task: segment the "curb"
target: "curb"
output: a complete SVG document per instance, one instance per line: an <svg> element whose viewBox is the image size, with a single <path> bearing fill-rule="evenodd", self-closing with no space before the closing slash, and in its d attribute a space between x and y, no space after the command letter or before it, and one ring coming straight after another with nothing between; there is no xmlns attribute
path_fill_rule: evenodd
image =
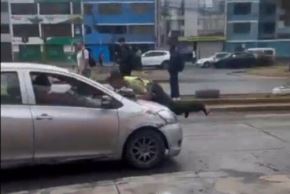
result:
<svg viewBox="0 0 290 194"><path fill-rule="evenodd" d="M288 104L257 104L249 105L251 104L243 105L234 105L216 106L208 106L209 109L213 112L239 112L262 111L290 111L290 103L286 103Z"/></svg>
<svg viewBox="0 0 290 194"><path fill-rule="evenodd" d="M259 103L270 104L270 103L275 104L273 103L277 104L290 103L290 97L283 97L279 98L229 98L211 99L196 99L199 101L204 103L208 105L228 105L233 104L237 105L246 104L255 104Z"/></svg>

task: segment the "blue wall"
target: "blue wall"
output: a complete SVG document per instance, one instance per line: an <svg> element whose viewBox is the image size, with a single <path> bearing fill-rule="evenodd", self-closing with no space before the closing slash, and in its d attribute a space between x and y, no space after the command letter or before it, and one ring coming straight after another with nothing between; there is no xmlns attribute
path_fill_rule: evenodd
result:
<svg viewBox="0 0 290 194"><path fill-rule="evenodd" d="M85 42L88 47L91 48L93 55L96 58L96 60L101 50L104 54L106 63L110 60L110 55L109 48L108 44L112 44L116 42L121 37L125 37L126 41L134 44L141 43L154 44L155 40L155 35L154 31L155 23L155 0L130 0L129 2L123 3L125 0L112 0L114 1L107 0L108 3L120 3L121 7L121 11L119 14L109 15L103 15L99 13L98 9L99 1L103 2L104 4L104 0L93 0L96 3L92 3L92 0L83 0L85 6L88 1L92 7L91 14L85 13L84 18L84 25L89 28L91 32L84 35ZM130 26L135 25L150 25L153 29L152 33L143 33L145 32L137 33L116 34L108 33L100 33L96 30L95 26L99 26L121 25L125 26L130 25ZM137 13L132 9L131 5L133 4L142 3L140 2L147 3L151 7L147 12L143 13Z"/></svg>
<svg viewBox="0 0 290 194"><path fill-rule="evenodd" d="M267 21L272 22L277 20L275 14L266 17L263 13L260 13L261 3L266 3L262 1L260 2L256 1L256 3L252 2L251 7L251 12L246 15L238 15L234 14L234 6L235 2L228 0L228 2L232 2L227 4L227 41L225 45L225 50L230 51L235 51L236 48L244 44L246 48L261 47L268 47L275 48L277 53L277 57L290 57L290 39L285 41L285 40L274 39L274 34L263 34L260 28L262 22L266 22ZM233 24L237 24L240 22L247 22L251 23L251 29L249 33L245 34L234 33L233 28ZM266 40L267 37L271 40ZM261 40L258 38L265 38ZM241 2L240 0L236 2ZM276 1L271 1L274 2ZM260 35L259 33L260 30Z"/></svg>

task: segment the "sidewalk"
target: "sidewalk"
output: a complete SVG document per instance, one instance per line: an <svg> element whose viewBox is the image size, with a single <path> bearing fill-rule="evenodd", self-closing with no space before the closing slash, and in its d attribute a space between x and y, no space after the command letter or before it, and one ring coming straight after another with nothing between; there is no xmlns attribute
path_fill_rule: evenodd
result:
<svg viewBox="0 0 290 194"><path fill-rule="evenodd" d="M107 181L64 186L49 188L33 191L25 191L14 193L15 194L24 194L28 193L39 194L117 194L191 194L195 193L210 194L289 194L290 188L290 174L286 175L273 175L265 176L261 174L253 172L238 172L229 170L222 172L205 172L201 173L189 172L184 172L146 176L124 178L116 180Z"/></svg>

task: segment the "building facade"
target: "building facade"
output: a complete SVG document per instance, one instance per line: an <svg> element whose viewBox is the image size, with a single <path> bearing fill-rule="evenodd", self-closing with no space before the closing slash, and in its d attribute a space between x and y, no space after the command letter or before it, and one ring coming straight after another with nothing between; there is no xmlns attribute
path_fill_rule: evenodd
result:
<svg viewBox="0 0 290 194"><path fill-rule="evenodd" d="M227 0L226 8L227 10L227 36L226 49L229 51L235 51L241 49L253 47L271 47L276 49L277 55L279 57L286 58L290 57L290 1L288 0Z"/></svg>
<svg viewBox="0 0 290 194"><path fill-rule="evenodd" d="M82 39L82 6L80 0L64 0L60 1L50 0L9 0L10 24L12 39L12 53L15 61L52 61L67 62L71 60L74 53L73 44L77 39Z"/></svg>
<svg viewBox="0 0 290 194"><path fill-rule="evenodd" d="M163 6L165 11L167 9L167 15L168 31L169 35L173 31L181 36L188 37L195 36L202 36L215 35L224 36L225 18L225 13L224 9L225 5L225 0L165 0Z"/></svg>
<svg viewBox="0 0 290 194"><path fill-rule="evenodd" d="M215 53L223 50L224 46L225 26L225 0L165 0L164 2L163 9L166 10L166 27L167 29L165 33L167 37L171 37L178 36L178 43L182 48L182 52L191 53L194 49L198 58L206 57Z"/></svg>
<svg viewBox="0 0 290 194"><path fill-rule="evenodd" d="M126 42L133 47L139 48L143 50L153 49L155 47L156 33L156 11L155 0L83 0L84 16L84 39L87 46L92 52L95 59L101 54L105 57L105 61L112 61L114 56L114 47L119 38L125 38Z"/></svg>
<svg viewBox="0 0 290 194"><path fill-rule="evenodd" d="M8 0L1 0L1 61L6 61L4 62L11 61L12 61L12 48L11 41L10 24L9 7Z"/></svg>

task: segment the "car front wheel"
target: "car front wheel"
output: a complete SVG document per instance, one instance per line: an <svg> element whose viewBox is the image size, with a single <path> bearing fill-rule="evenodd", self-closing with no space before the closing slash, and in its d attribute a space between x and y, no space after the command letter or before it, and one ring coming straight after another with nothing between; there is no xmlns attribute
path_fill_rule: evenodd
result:
<svg viewBox="0 0 290 194"><path fill-rule="evenodd" d="M162 162L165 156L165 144L161 136L157 131L151 130L142 130L138 132L137 132L130 137L126 145L125 150L125 158L128 163L136 168L145 169L151 168L156 166Z"/></svg>

